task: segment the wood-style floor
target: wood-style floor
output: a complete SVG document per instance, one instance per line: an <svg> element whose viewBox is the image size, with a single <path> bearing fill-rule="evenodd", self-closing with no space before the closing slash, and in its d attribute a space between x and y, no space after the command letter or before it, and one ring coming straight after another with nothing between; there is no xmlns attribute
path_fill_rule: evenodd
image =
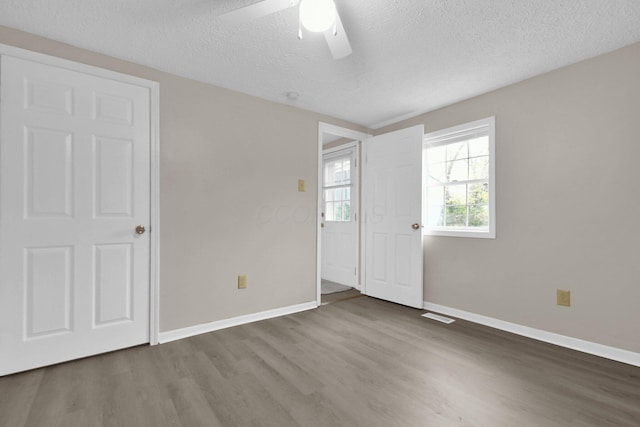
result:
<svg viewBox="0 0 640 427"><path fill-rule="evenodd" d="M321 294L321 304L328 304L358 297L363 297L359 290L354 289L350 289L350 290L328 294Z"/></svg>
<svg viewBox="0 0 640 427"><path fill-rule="evenodd" d="M224 330L154 347L139 347L20 374L0 378L0 426L155 426L368 426L607 427L640 426L640 369L461 321L446 325L420 317L420 311L364 297L336 302L314 310Z"/></svg>

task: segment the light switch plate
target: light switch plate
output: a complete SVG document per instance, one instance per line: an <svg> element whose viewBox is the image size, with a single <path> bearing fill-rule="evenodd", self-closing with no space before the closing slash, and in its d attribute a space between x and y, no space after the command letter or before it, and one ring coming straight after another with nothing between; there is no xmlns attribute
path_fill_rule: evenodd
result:
<svg viewBox="0 0 640 427"><path fill-rule="evenodd" d="M557 289L557 305L570 307L570 291L568 290Z"/></svg>
<svg viewBox="0 0 640 427"><path fill-rule="evenodd" d="M239 275L238 277L238 281L237 285L238 289L245 289L247 286L247 276L245 275Z"/></svg>

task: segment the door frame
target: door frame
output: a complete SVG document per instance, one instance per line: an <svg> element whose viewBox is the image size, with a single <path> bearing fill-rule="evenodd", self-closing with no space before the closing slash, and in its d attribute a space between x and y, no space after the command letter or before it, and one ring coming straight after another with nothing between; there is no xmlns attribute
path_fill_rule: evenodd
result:
<svg viewBox="0 0 640 427"><path fill-rule="evenodd" d="M0 56L5 55L96 76L134 85L148 89L150 97L150 201L149 236L150 245L149 284L149 345L157 345L159 332L159 297L160 275L160 218L159 214L160 200L160 151L159 137L160 123L159 83L157 82L65 59L4 44L0 44Z"/></svg>
<svg viewBox="0 0 640 427"><path fill-rule="evenodd" d="M322 244L321 227L322 219L321 214L322 210L323 180L323 135L328 134L351 139L357 141L356 157L358 164L358 169L361 166L359 148L364 140L371 137L372 135L362 132L323 122L318 122L318 163L317 170L318 174L317 183L317 200L316 223L316 302L317 306L321 306L321 262ZM364 261L358 251L359 258L358 263L359 280L358 284L361 288L362 278L363 266ZM359 229L359 247L363 243L360 229L362 222L362 211L360 208L357 222ZM358 183L359 189L362 188L362 180L358 176ZM359 199L359 208L361 204Z"/></svg>

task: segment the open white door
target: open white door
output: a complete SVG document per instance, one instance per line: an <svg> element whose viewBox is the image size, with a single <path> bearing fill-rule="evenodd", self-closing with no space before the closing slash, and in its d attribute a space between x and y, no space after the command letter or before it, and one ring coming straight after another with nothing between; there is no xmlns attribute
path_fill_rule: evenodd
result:
<svg viewBox="0 0 640 427"><path fill-rule="evenodd" d="M150 89L110 79L6 56L1 56L0 206L0 375L16 372L149 342L149 275L150 249L148 232L150 215Z"/></svg>
<svg viewBox="0 0 640 427"><path fill-rule="evenodd" d="M363 181L365 213L365 294L382 299L417 308L423 308L423 256L421 223L422 195L422 148L424 129L422 125L370 138L365 143L365 173Z"/></svg>
<svg viewBox="0 0 640 427"><path fill-rule="evenodd" d="M348 286L357 287L358 269L359 226L357 218L359 196L358 191L358 176L356 160L358 145L353 145L348 148L325 153L323 157L323 192L322 196L323 206L321 215L322 221L322 256L321 275L322 279Z"/></svg>

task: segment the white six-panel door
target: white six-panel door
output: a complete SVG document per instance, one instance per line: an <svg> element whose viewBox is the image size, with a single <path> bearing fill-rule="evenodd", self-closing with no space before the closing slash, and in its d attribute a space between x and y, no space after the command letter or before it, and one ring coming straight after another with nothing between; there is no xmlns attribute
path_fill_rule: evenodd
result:
<svg viewBox="0 0 640 427"><path fill-rule="evenodd" d="M6 56L1 56L0 102L0 375L29 369L148 342L149 338L149 233L136 234L136 226L148 227L150 215L149 200L150 98L149 89L117 81Z"/></svg>
<svg viewBox="0 0 640 427"><path fill-rule="evenodd" d="M424 131L422 125L370 138L365 143L364 206L366 206L365 237L365 293L371 296L417 308L423 308L423 258L421 220L422 198L422 142Z"/></svg>

